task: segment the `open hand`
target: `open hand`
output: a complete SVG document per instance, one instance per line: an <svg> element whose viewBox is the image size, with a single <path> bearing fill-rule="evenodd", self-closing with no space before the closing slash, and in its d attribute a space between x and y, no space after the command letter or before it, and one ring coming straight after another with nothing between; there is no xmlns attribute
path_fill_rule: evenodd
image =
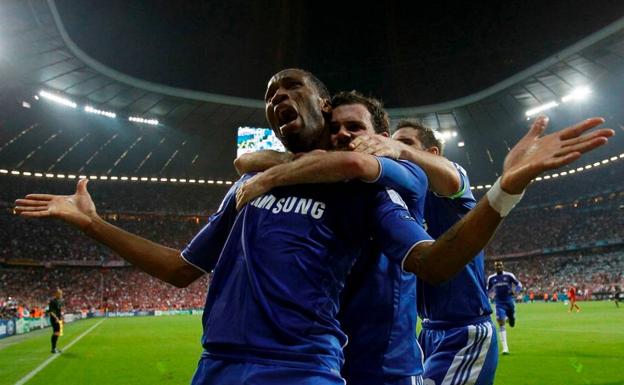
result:
<svg viewBox="0 0 624 385"><path fill-rule="evenodd" d="M517 194L523 191L533 178L545 171L562 167L578 159L585 153L593 150L607 143L609 138L615 134L613 130L606 128L600 129L584 134L587 131L603 123L605 119L597 117L584 120L571 126L548 135L542 136L549 122L547 117L541 116L536 119L528 132L511 150L505 158L501 180L501 188L511 194Z"/></svg>
<svg viewBox="0 0 624 385"><path fill-rule="evenodd" d="M236 209L239 210L246 204L252 200L265 193L269 191L272 187L263 181L263 175L264 174L260 173L255 175L242 184L238 189L236 193Z"/></svg>
<svg viewBox="0 0 624 385"><path fill-rule="evenodd" d="M24 198L15 200L15 212L21 216L32 218L52 217L61 219L83 230L90 225L92 221L97 215L95 205L87 190L88 179L82 179L78 181L75 194L71 195L30 194Z"/></svg>

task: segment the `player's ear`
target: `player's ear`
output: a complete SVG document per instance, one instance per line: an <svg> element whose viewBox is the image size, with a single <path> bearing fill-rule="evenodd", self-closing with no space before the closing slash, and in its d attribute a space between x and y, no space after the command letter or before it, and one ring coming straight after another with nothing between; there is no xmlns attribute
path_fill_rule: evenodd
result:
<svg viewBox="0 0 624 385"><path fill-rule="evenodd" d="M330 114L332 111L332 107L329 99L325 98L321 98L321 111L325 114Z"/></svg>

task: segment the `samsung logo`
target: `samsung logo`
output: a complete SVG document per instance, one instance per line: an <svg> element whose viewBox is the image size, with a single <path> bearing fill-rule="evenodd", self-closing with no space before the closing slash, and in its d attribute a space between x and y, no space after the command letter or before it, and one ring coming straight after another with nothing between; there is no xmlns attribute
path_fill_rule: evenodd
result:
<svg viewBox="0 0 624 385"><path fill-rule="evenodd" d="M323 202L307 198L293 197L285 197L277 199L274 195L268 194L259 197L253 200L250 204L255 207L267 210L274 214L287 213L292 213L304 215L309 215L315 219L320 219L323 215L327 205Z"/></svg>

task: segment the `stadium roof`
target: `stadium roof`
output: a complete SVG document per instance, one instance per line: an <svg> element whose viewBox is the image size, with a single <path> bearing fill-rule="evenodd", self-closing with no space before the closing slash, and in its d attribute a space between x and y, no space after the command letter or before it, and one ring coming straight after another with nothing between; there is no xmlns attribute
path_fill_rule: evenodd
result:
<svg viewBox="0 0 624 385"><path fill-rule="evenodd" d="M94 59L77 46L68 32L53 0L6 1L0 9L0 49L3 53L0 63L0 77L4 86L0 87L4 100L19 98L29 99L41 89L54 91L95 108L126 115L158 119L163 127L155 136L173 135L177 144L166 150L178 154L187 142L195 146L194 152L174 166L153 165L154 175L179 174L191 177L209 174L224 177L233 177L231 162L235 155L236 128L240 126L266 126L262 101L189 90L142 80L117 71ZM447 156L467 167L475 183L489 183L495 178L509 147L522 135L526 126L525 113L530 109L552 102L559 102L559 106L549 111L556 128L590 114L606 116L611 127L621 126L624 61L624 22L623 18L543 61L487 89L452 101L427 106L388 109L394 119L414 116L427 125L442 131L456 132L447 145ZM584 103L562 103L561 99L579 87L591 87L592 97ZM599 157L622 151L622 138L615 138L614 143L594 156ZM0 152L0 167L15 168L17 156L6 158ZM61 146L47 158L56 159L68 149ZM113 168L104 165L94 172L110 172ZM32 164L33 168L46 169L49 164ZM161 162L170 162L172 158L163 153ZM154 149L162 143L154 139ZM22 153L31 152L31 148L23 148ZM34 140L33 148L42 145ZM132 165L128 169L140 169Z"/></svg>

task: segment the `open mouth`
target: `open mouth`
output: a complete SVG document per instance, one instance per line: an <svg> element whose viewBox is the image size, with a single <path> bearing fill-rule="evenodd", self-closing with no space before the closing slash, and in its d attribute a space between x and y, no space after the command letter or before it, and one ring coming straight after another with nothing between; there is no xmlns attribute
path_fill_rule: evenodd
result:
<svg viewBox="0 0 624 385"><path fill-rule="evenodd" d="M278 106L276 109L276 114L280 128L281 129L287 125L293 122L298 118L298 114L295 108L286 104L285 106Z"/></svg>

